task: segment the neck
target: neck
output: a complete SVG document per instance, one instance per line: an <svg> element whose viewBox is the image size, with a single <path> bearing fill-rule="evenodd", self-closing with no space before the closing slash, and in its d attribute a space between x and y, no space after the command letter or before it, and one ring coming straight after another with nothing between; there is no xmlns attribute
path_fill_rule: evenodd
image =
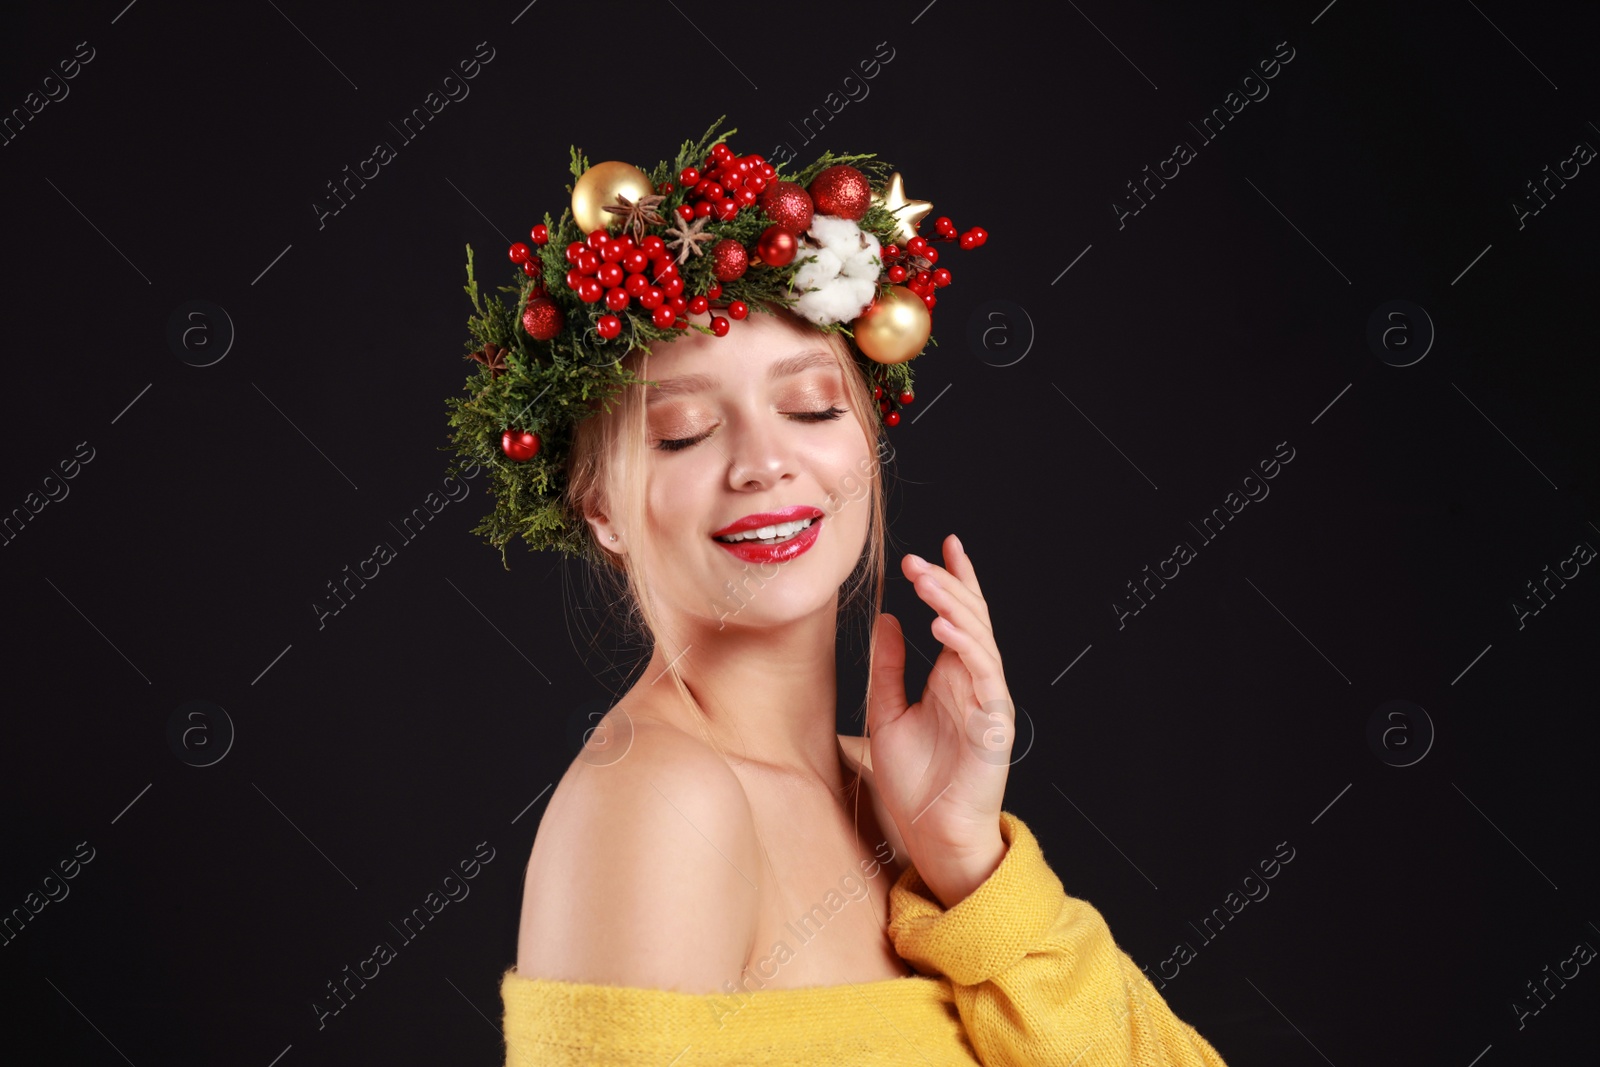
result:
<svg viewBox="0 0 1600 1067"><path fill-rule="evenodd" d="M729 757L824 783L838 793L844 786L836 728L836 651L838 596L813 614L775 626L736 625L730 620L675 617L672 640L656 642L650 661L634 689L678 726L696 734L708 730ZM679 672L702 715L697 717L686 705L667 671L669 663Z"/></svg>

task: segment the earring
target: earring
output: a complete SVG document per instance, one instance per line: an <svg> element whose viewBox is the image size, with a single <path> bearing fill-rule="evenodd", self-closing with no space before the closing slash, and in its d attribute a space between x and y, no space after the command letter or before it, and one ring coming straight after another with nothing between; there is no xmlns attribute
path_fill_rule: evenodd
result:
<svg viewBox="0 0 1600 1067"><path fill-rule="evenodd" d="M610 540L612 541L616 541L618 536L614 533L610 535Z"/></svg>

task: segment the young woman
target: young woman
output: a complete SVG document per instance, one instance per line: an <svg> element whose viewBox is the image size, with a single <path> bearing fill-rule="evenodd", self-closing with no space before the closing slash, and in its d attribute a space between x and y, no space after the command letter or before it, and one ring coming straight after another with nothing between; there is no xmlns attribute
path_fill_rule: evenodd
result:
<svg viewBox="0 0 1600 1067"><path fill-rule="evenodd" d="M633 685L597 725L550 798L528 862L516 963L501 979L507 1067L555 1064L1080 1064L1223 1065L1214 1049L1171 1011L1088 902L1068 897L1025 823L1001 807L1016 729L1000 652L975 565L952 533L934 561L903 555L898 568L936 615L929 632L941 648L920 698L908 703L901 623L880 611L886 566L881 407L856 351L871 344L862 313L850 342L805 303L775 298L718 323L687 302L614 358L631 376L610 405L577 420L562 459L562 506L652 646ZM855 607L872 628L865 736L836 735L836 641ZM887 299L873 285L888 250L872 240L870 283L850 314ZM479 399L515 406L523 393L490 377ZM571 242L569 288L580 291L589 262ZM860 214L860 248L893 219ZM812 169L811 193L820 207L838 202ZM669 174L694 177L681 159L647 186L659 194ZM734 177L725 149L705 159ZM560 321L584 315L569 297ZM812 225L826 248L833 223ZM549 332L531 311L528 333ZM616 240L597 230L589 247ZM539 285L524 300L549 299Z"/></svg>

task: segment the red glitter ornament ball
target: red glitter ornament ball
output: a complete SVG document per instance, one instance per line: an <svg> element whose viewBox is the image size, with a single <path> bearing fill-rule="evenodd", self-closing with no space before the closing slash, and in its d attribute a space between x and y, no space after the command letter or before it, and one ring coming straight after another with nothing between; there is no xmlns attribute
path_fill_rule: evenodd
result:
<svg viewBox="0 0 1600 1067"><path fill-rule="evenodd" d="M812 181L808 190L816 211L821 214L859 221L870 207L872 192L866 175L856 168L841 164L824 168Z"/></svg>
<svg viewBox="0 0 1600 1067"><path fill-rule="evenodd" d="M742 276L748 267L748 255L744 247L737 241L727 237L717 242L712 250L713 273L720 282L730 282Z"/></svg>
<svg viewBox="0 0 1600 1067"><path fill-rule="evenodd" d="M523 313L522 322L527 333L537 340L546 341L553 339L560 333L564 325L564 318L560 306L553 300L547 297L540 297L530 301Z"/></svg>
<svg viewBox="0 0 1600 1067"><path fill-rule="evenodd" d="M767 228L758 240L756 252L759 258L769 267L784 267L793 261L797 250L797 240L795 234L775 225Z"/></svg>
<svg viewBox="0 0 1600 1067"><path fill-rule="evenodd" d="M501 446L506 456L516 462L525 462L537 454L541 443L537 434L527 431L508 429L502 435Z"/></svg>
<svg viewBox="0 0 1600 1067"><path fill-rule="evenodd" d="M813 216L814 208L812 196L801 186L793 182L782 181L771 183L762 192L757 201L761 209L776 226L793 234L804 233L809 227Z"/></svg>

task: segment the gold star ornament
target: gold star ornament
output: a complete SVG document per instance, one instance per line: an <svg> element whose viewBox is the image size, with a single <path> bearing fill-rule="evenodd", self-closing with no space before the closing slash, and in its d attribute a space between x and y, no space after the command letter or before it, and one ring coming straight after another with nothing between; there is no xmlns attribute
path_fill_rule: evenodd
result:
<svg viewBox="0 0 1600 1067"><path fill-rule="evenodd" d="M896 235L902 245L917 235L917 226L932 211L932 203L925 201L908 199L905 194L902 175L897 171L891 174L885 194L874 198L874 203L885 208L895 216L897 224Z"/></svg>

